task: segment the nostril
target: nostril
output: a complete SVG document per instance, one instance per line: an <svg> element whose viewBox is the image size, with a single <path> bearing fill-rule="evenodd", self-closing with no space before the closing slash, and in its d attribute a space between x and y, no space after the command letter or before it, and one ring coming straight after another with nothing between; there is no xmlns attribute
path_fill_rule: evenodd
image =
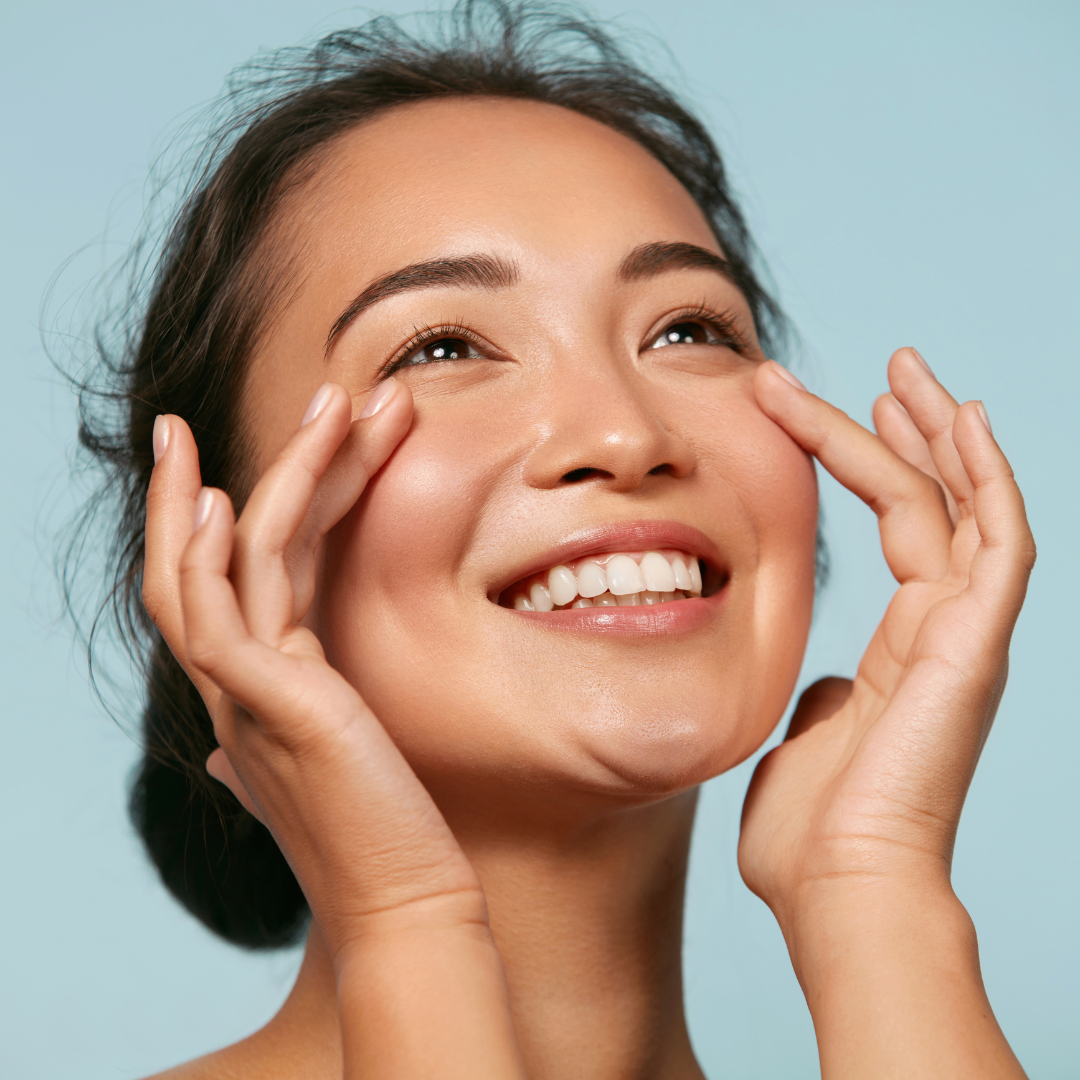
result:
<svg viewBox="0 0 1080 1080"><path fill-rule="evenodd" d="M664 474L671 475L675 475L675 467L669 463L663 463L649 470L649 475L660 475Z"/></svg>
<svg viewBox="0 0 1080 1080"><path fill-rule="evenodd" d="M563 475L561 481L567 483L577 483L584 480L599 477L604 477L611 478L611 474L599 469L591 467L582 467L570 471Z"/></svg>

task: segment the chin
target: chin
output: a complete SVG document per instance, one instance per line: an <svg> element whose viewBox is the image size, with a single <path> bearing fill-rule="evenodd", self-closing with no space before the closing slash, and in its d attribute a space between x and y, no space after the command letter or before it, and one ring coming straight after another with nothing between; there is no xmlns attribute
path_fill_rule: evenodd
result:
<svg viewBox="0 0 1080 1080"><path fill-rule="evenodd" d="M646 712L626 710L594 721L581 736L581 750L593 764L605 790L618 795L651 799L679 793L711 779L742 761L759 746L767 734L767 729L753 735L747 731L747 725L733 718L725 719L722 708L704 715L699 706L695 709L673 700L671 705Z"/></svg>

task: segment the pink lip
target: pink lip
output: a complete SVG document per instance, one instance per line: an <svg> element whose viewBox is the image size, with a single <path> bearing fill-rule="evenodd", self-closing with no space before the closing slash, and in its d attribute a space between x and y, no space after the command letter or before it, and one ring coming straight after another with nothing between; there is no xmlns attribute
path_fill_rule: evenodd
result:
<svg viewBox="0 0 1080 1080"><path fill-rule="evenodd" d="M511 615L529 620L545 628L563 631L594 633L620 637L654 637L689 632L702 628L714 618L727 595L728 589L726 585L709 597L678 600L663 605L623 607L601 607L559 610L545 613L504 609Z"/></svg>

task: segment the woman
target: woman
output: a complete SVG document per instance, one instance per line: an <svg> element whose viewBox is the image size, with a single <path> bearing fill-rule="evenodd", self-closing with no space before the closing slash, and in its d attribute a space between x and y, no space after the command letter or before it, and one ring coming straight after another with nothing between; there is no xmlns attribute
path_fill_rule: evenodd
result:
<svg viewBox="0 0 1080 1080"><path fill-rule="evenodd" d="M303 969L281 1013L253 1038L174 1071L173 1076L700 1077L683 1022L679 961L682 892L696 786L753 754L778 721L793 690L811 617L816 567L817 497L812 456L879 514L884 552L900 586L852 682L828 679L803 694L785 742L761 761L746 800L739 856L743 878L776 914L816 1025L824 1076L1023 1076L982 991L973 926L948 884L951 847L966 790L1004 684L1009 639L1035 554L1020 497L979 402L958 406L911 348L893 354L873 435L812 395L770 357L781 320L754 273L748 239L708 135L668 94L630 66L596 27L495 4L459 9L442 44L419 45L385 22L324 41L228 130L176 221L138 331L116 372L127 413L112 430L87 417L84 441L111 460L123 497L118 604L143 600L152 625L145 719L147 758L134 790L135 817L167 884L208 925L237 943L265 946L290 940L311 918ZM244 811L213 805L227 787Z"/></svg>

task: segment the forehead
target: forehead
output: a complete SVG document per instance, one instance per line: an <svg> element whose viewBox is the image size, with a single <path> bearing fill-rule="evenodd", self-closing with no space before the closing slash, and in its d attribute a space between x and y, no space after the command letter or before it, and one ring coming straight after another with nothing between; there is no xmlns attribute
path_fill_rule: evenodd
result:
<svg viewBox="0 0 1080 1080"><path fill-rule="evenodd" d="M566 264L618 258L639 242L676 239L719 250L701 211L672 174L636 142L591 118L546 103L482 98L458 98L395 108L343 136L331 149L293 205L300 208L305 249L317 248L319 264L349 264L370 278L404 264L458 251L498 249L507 256Z"/></svg>

